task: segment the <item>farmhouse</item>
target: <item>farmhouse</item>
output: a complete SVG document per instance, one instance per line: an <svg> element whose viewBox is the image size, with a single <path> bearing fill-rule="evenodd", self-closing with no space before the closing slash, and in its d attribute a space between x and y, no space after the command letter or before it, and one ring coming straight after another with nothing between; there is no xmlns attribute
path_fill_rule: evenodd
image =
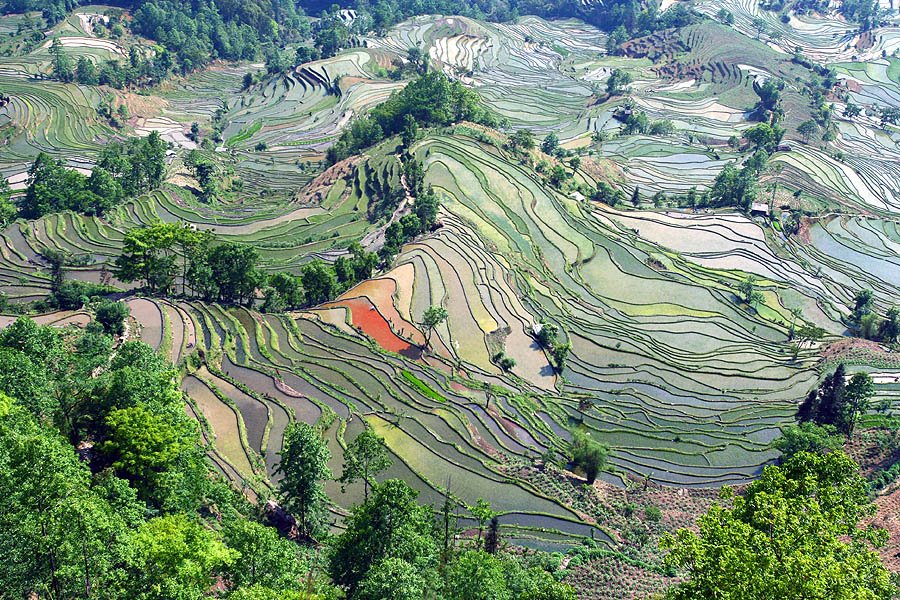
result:
<svg viewBox="0 0 900 600"><path fill-rule="evenodd" d="M769 214L769 207L767 203L755 202L751 204L750 212L751 216L762 216L767 217Z"/></svg>

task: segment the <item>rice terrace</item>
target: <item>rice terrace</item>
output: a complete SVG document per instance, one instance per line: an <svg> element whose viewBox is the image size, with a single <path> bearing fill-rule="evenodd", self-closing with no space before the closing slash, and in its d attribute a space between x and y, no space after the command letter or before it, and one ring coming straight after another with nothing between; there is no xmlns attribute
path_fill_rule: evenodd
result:
<svg viewBox="0 0 900 600"><path fill-rule="evenodd" d="M123 0L106 6L69 0L0 0L0 496L0 599L120 598L273 600L886 599L900 597L900 9L895 0L351 0Z"/></svg>

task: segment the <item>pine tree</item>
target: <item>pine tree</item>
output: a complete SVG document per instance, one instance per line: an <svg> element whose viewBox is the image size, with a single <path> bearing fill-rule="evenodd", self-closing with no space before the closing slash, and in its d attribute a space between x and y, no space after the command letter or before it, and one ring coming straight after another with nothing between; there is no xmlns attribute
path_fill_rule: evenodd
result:
<svg viewBox="0 0 900 600"><path fill-rule="evenodd" d="M485 537L484 544L485 551L491 554L496 554L499 548L500 540L499 522L498 517L494 516L491 520Z"/></svg>
<svg viewBox="0 0 900 600"><path fill-rule="evenodd" d="M843 364L839 364L834 373L829 377L827 377L820 388L820 401L817 419L817 423L822 424L838 425L841 421L844 409L845 368Z"/></svg>
<svg viewBox="0 0 900 600"><path fill-rule="evenodd" d="M817 420L818 412L818 388L810 391L805 400L799 406L797 414L797 418L799 422L808 422Z"/></svg>

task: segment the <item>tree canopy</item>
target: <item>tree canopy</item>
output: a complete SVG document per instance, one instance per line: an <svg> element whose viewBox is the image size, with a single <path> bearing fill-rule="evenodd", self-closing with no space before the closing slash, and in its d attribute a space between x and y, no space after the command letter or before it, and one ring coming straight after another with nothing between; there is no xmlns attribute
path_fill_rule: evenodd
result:
<svg viewBox="0 0 900 600"><path fill-rule="evenodd" d="M327 515L327 498L324 492L323 482L332 477L328 464L331 454L320 432L314 426L301 422L290 423L285 431L283 445L277 470L282 476L279 486L279 490L285 501L285 506L297 517L300 533L305 536L314 536L321 532Z"/></svg>
<svg viewBox="0 0 900 600"><path fill-rule="evenodd" d="M588 434L577 428L572 434L572 441L570 446L572 461L573 465L584 472L588 485L593 484L597 476L605 467L609 448L594 440Z"/></svg>
<svg viewBox="0 0 900 600"><path fill-rule="evenodd" d="M358 480L362 480L364 485L364 498L368 499L369 486L372 478L389 467L392 463L384 439L380 437L371 429L367 428L354 439L347 447L344 454L344 460L343 471L339 480L344 485L351 484Z"/></svg>
<svg viewBox="0 0 900 600"><path fill-rule="evenodd" d="M430 72L407 84L401 91L395 93L385 102L369 111L367 115L356 120L327 151L328 162L333 164L365 148L403 131L410 126L409 116L420 127L445 126L465 120L493 125L497 122L482 104L476 91L467 88L457 81L452 81L441 72Z"/></svg>
<svg viewBox="0 0 900 600"><path fill-rule="evenodd" d="M411 565L420 573L434 572L438 561L437 532L431 509L417 504L416 500L418 493L402 481L392 479L376 485L368 499L355 509L346 521L346 531L334 539L329 559L329 573L336 584L346 588L352 595L373 569L388 558L403 561ZM395 562L391 569L406 569Z"/></svg>
<svg viewBox="0 0 900 600"><path fill-rule="evenodd" d="M157 132L153 132L145 138L132 139L125 143L107 143L89 177L67 167L64 162L42 152L36 157L29 170L28 186L24 197L19 203L18 216L33 219L49 213L70 210L90 215L101 215L124 199L155 188L161 184L165 173L165 155L166 145Z"/></svg>
<svg viewBox="0 0 900 600"><path fill-rule="evenodd" d="M759 480L753 482L742 496L723 495L730 505L716 504L699 520L699 534L683 529L664 538L661 545L669 551L666 564L686 570L687 579L665 595L671 600L706 598L745 600L780 598L806 598L813 600L890 599L895 591L889 575L874 548L886 539L886 532L861 525L861 521L875 512L868 499L868 488L855 463L841 451L819 454L800 451L780 466L766 466Z"/></svg>

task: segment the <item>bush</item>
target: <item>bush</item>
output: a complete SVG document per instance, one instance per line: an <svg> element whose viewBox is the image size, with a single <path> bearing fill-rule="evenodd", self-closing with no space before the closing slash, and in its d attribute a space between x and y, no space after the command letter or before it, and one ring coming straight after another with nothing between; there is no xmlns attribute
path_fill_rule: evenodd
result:
<svg viewBox="0 0 900 600"><path fill-rule="evenodd" d="M96 321L102 325L105 332L111 335L121 336L124 332L124 321L130 313L130 309L124 302L107 300L103 300L96 310L95 315Z"/></svg>
<svg viewBox="0 0 900 600"><path fill-rule="evenodd" d="M647 506L644 510L644 515L646 520L655 523L660 521L662 517L662 512L658 507L654 506Z"/></svg>
<svg viewBox="0 0 900 600"><path fill-rule="evenodd" d="M76 310L81 308L93 297L99 296L108 292L108 288L102 285L88 282L78 281L68 281L61 284L48 298L48 305L53 308L57 308L63 310Z"/></svg>

